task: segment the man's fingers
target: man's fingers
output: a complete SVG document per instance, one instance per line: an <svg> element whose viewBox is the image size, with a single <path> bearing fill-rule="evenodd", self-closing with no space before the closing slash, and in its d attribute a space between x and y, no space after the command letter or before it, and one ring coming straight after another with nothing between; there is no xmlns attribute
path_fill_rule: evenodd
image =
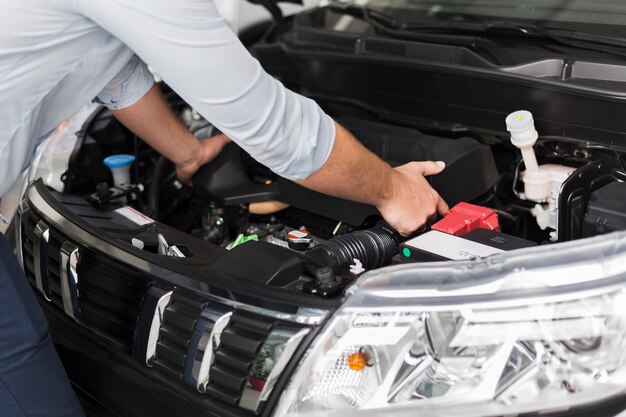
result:
<svg viewBox="0 0 626 417"><path fill-rule="evenodd" d="M208 163L214 159L231 140L226 135L220 134L201 141L203 149L203 155L200 162L200 166L204 165Z"/></svg>
<svg viewBox="0 0 626 417"><path fill-rule="evenodd" d="M393 177L401 183L393 187L396 191L383 207L379 207L384 218L403 236L408 236L417 231L427 223L436 219L437 214L446 215L449 210L448 205L423 177L438 174L445 168L445 162L425 161L423 162L411 162L402 166L395 168L401 175Z"/></svg>
<svg viewBox="0 0 626 417"><path fill-rule="evenodd" d="M441 198L440 197L437 203L437 211L440 215L444 216L448 213L449 209L449 208L446 202Z"/></svg>
<svg viewBox="0 0 626 417"><path fill-rule="evenodd" d="M218 143L222 146L222 147L231 141L231 139L227 136L224 134L219 134L209 139L219 142Z"/></svg>
<svg viewBox="0 0 626 417"><path fill-rule="evenodd" d="M423 176L429 176L438 174L445 169L445 163L442 161L433 162L435 161L425 161L423 162L419 162L418 168Z"/></svg>

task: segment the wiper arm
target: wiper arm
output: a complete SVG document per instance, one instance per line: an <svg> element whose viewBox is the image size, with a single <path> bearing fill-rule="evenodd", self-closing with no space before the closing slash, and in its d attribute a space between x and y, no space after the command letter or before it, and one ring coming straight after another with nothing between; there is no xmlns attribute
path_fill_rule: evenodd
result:
<svg viewBox="0 0 626 417"><path fill-rule="evenodd" d="M455 35L467 36L486 35L510 35L535 39L546 39L558 44L575 48L591 50L626 57L626 39L616 38L591 33L555 28L549 28L530 23L520 23L508 21L474 22L445 21L437 22L411 22L401 23L393 16L377 10L362 6L349 5L347 6L332 6L335 10L361 18L371 24L375 29L392 37L428 41L434 36L446 36L451 37ZM477 38L472 38L471 46L484 49L492 54L495 44L481 44ZM446 38L455 41L450 43L458 44L458 39Z"/></svg>
<svg viewBox="0 0 626 417"><path fill-rule="evenodd" d="M612 37L586 32L555 28L546 29L552 34L568 40L572 42L582 42L621 48L626 48L626 38L622 38Z"/></svg>
<svg viewBox="0 0 626 417"><path fill-rule="evenodd" d="M399 39L412 40L417 42L436 43L448 45L460 46L475 50L482 50L491 56L498 65L508 65L514 62L506 50L489 40L479 37L446 33L430 33L410 30L405 28L392 16L383 12L363 6L359 6L351 4L345 4L331 3L325 7L338 13L352 16L365 21L371 25L374 29L391 37Z"/></svg>
<svg viewBox="0 0 626 417"><path fill-rule="evenodd" d="M533 38L540 38L547 39L559 44L576 48L596 50L621 56L626 56L626 39L609 37L592 33L562 29L544 27L540 25L528 23L519 23L507 21L494 21L483 23L446 21L431 23L405 23L396 26L397 30L420 31L442 31L459 33L464 32L472 34L504 33Z"/></svg>

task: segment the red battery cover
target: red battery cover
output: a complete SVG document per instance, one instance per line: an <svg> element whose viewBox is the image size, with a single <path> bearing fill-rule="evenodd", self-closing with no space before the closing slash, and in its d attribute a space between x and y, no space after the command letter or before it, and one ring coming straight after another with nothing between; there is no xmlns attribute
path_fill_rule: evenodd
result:
<svg viewBox="0 0 626 417"><path fill-rule="evenodd" d="M474 230L479 228L496 231L500 230L498 218L497 214L490 209L472 204L461 202L452 208L446 216L441 220L433 225L431 229L457 236L461 236Z"/></svg>

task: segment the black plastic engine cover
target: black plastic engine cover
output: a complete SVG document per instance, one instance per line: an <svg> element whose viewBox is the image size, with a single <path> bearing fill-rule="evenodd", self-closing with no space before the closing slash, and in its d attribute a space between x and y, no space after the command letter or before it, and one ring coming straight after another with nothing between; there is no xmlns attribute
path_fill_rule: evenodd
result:
<svg viewBox="0 0 626 417"><path fill-rule="evenodd" d="M358 119L347 118L338 120L366 147L394 167L413 161L438 160L446 162L446 168L441 174L428 178L432 185L450 206L463 201L471 201L490 190L497 181L499 177L494 158L490 148L470 138L450 139L425 135L417 130ZM351 202L310 191L290 181L280 181L279 186L281 200L293 206L354 225L360 225L367 217L379 213L373 206Z"/></svg>
<svg viewBox="0 0 626 417"><path fill-rule="evenodd" d="M199 169L193 179L195 193L206 199L216 201L223 205L228 206L254 202L273 200L278 198L275 183L267 184L258 183L252 180L243 162L244 151L233 143L226 145L217 157L210 163Z"/></svg>
<svg viewBox="0 0 626 417"><path fill-rule="evenodd" d="M446 162L446 168L441 174L431 177L430 181L433 186L447 202L451 206L463 201L471 201L488 191L495 184L499 177L493 155L489 146L480 144L476 140L469 138L451 139L425 135L414 129L351 118L347 118L339 121L357 137L361 143L392 166L398 166L413 161L420 161L429 160Z"/></svg>
<svg viewBox="0 0 626 417"><path fill-rule="evenodd" d="M451 207L461 201L472 201L490 190L499 178L494 158L490 148L470 138L451 139L425 135L417 130L352 118L346 118L339 121L350 131L369 149L394 167L411 161L438 160L446 162L446 169L441 174L428 178L432 185ZM227 205L274 199L279 200L301 209L323 216L353 225L360 225L370 216L379 214L375 207L348 201L309 190L283 178L270 186L261 185L250 180L241 163L241 157L236 154L234 147L227 147L215 161L199 171L194 180L194 185L222 204Z"/></svg>

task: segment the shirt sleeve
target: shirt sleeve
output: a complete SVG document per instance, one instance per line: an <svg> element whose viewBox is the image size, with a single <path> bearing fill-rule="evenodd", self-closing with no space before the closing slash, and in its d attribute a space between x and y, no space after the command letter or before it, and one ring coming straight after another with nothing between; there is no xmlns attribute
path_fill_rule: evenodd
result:
<svg viewBox="0 0 626 417"><path fill-rule="evenodd" d="M106 2L86 0L76 0L80 12L122 41L157 72L169 86L206 118L259 161L281 176L291 179L304 179L319 169L331 153L335 138L335 123L314 101L288 90L277 80L270 76L242 45L221 16L212 0L111 0Z"/></svg>
<svg viewBox="0 0 626 417"><path fill-rule="evenodd" d="M107 84L97 96L94 101L114 110L120 110L131 106L144 96L151 89L154 84L154 76L149 70L144 62L140 60L137 56L133 56L117 75Z"/></svg>

